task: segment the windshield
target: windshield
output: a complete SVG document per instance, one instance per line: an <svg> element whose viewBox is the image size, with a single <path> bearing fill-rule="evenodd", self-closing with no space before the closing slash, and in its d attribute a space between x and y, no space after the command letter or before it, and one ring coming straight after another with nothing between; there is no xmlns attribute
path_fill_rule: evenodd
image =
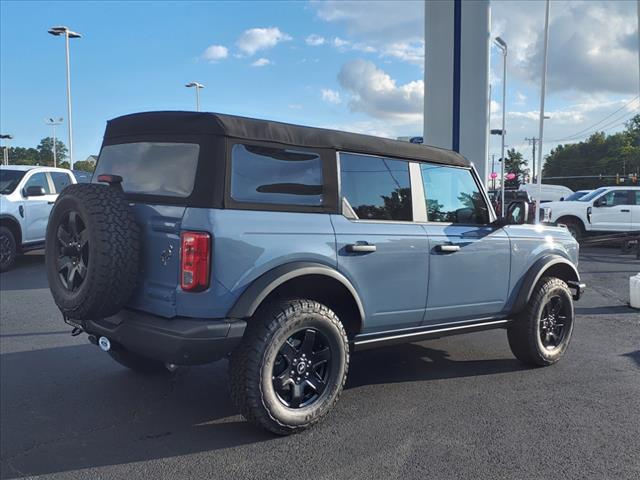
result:
<svg viewBox="0 0 640 480"><path fill-rule="evenodd" d="M566 201L575 201L580 199L590 192L586 191L577 191L575 192L564 199Z"/></svg>
<svg viewBox="0 0 640 480"><path fill-rule="evenodd" d="M20 170L4 169L0 169L0 194L11 194L15 189L20 181L26 173L26 171Z"/></svg>
<svg viewBox="0 0 640 480"><path fill-rule="evenodd" d="M585 202L588 202L592 200L607 190L607 187L601 187L584 196L577 201Z"/></svg>
<svg viewBox="0 0 640 480"><path fill-rule="evenodd" d="M184 198L190 196L193 190L200 146L198 144L180 143L138 142L105 146L100 155L94 175L94 179L103 174L120 175L123 179L122 186L125 192L159 196L180 197Z"/></svg>

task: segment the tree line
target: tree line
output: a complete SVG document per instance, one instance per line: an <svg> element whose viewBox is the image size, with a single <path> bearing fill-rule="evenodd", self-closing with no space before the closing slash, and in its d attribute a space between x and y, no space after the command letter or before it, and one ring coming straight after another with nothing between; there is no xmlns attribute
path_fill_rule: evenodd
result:
<svg viewBox="0 0 640 480"><path fill-rule="evenodd" d="M8 148L9 165L27 165L54 166L54 158L53 151L54 139L51 137L44 137L40 142L37 147L12 147ZM55 143L56 147L56 163L58 168L69 168L68 153L67 147L61 140L56 139ZM83 160L74 162L74 169L90 172L93 172L95 168L95 163L87 160Z"/></svg>

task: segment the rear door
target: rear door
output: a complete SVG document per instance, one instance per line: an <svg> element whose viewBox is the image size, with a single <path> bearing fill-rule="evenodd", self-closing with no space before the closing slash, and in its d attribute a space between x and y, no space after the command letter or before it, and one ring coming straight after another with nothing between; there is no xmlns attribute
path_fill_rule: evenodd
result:
<svg viewBox="0 0 640 480"><path fill-rule="evenodd" d="M501 313L506 303L509 283L511 253L509 239L503 229L490 224L491 219L488 205L480 187L470 169L424 163L420 167L425 192L428 222L424 226L429 238L429 274L425 324L434 324L453 321L490 317Z"/></svg>
<svg viewBox="0 0 640 480"><path fill-rule="evenodd" d="M632 192L633 196L634 203L631 207L632 215L632 219L631 230L636 232L640 231L640 189L637 189Z"/></svg>
<svg viewBox="0 0 640 480"><path fill-rule="evenodd" d="M166 317L176 316L176 296L179 285L180 243L181 223L186 207L186 199L193 193L200 148L197 143L146 141L108 145L103 147L97 164L94 181L102 174L121 175L123 190L133 199L131 206L141 231L141 264L138 283L129 302L130 307Z"/></svg>
<svg viewBox="0 0 640 480"><path fill-rule="evenodd" d="M342 214L331 216L336 236L339 270L350 279L358 292L364 306L366 315L365 332L388 330L420 325L424 314L427 286L428 256L428 241L421 226L413 222L413 206L410 173L410 162L368 155L341 153L339 157Z"/></svg>
<svg viewBox="0 0 640 480"><path fill-rule="evenodd" d="M625 232L631 230L632 222L632 205L636 202L633 190L622 190L616 189L608 192L593 201L590 220L591 226L591 230Z"/></svg>
<svg viewBox="0 0 640 480"><path fill-rule="evenodd" d="M48 178L47 172L37 172L28 174L22 192L24 202L25 228L23 241L27 243L44 241L46 233L46 229L50 212L55 201L56 197ZM27 188L33 186L43 187L45 192L45 196L35 196L29 197L25 196Z"/></svg>

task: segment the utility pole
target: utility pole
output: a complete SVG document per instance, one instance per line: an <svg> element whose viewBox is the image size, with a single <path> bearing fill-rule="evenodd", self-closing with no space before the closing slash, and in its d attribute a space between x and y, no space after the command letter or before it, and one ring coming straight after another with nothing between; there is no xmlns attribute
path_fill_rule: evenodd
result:
<svg viewBox="0 0 640 480"><path fill-rule="evenodd" d="M533 158L532 169L531 182L529 183L535 183L536 171L536 143L540 140L534 136L535 137L529 138L525 138L525 142L526 140L531 146L532 144L533 152Z"/></svg>

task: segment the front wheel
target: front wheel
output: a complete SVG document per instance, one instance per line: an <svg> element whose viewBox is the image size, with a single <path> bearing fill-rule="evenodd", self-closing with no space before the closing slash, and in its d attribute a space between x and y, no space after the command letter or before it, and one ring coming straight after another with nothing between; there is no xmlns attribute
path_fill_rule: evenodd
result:
<svg viewBox="0 0 640 480"><path fill-rule="evenodd" d="M10 269L13 265L15 261L17 253L16 240L11 230L3 226L0 226L0 272L4 272Z"/></svg>
<svg viewBox="0 0 640 480"><path fill-rule="evenodd" d="M567 349L572 334L574 323L574 310L571 292L565 282L558 278L552 277L543 277L536 287L525 309L507 329L508 339L511 350L518 359L527 364L541 366L546 366L557 362Z"/></svg>
<svg viewBox="0 0 640 480"><path fill-rule="evenodd" d="M245 337L230 361L231 393L232 399L246 419L277 434L285 435L301 431L317 423L327 414L337 401L345 382L348 368L348 340L343 327L335 313L325 306L312 300L298 299L278 302L267 307L261 308L249 324Z"/></svg>

